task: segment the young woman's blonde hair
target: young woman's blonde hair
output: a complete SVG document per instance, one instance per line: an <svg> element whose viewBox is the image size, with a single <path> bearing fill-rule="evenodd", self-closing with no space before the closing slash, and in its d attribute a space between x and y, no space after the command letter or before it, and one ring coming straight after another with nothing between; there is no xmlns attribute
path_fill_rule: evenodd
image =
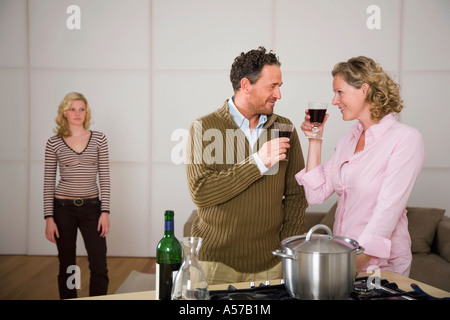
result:
<svg viewBox="0 0 450 320"><path fill-rule="evenodd" d="M347 62L341 62L335 65L332 71L333 78L338 75L342 77L347 83L358 89L365 83L369 84L369 88L366 96L366 100L371 106L370 110L372 119L377 123L386 115L393 112L400 113L404 106L401 98L399 85L392 80L383 70L380 65L373 60L363 56L350 58Z"/></svg>
<svg viewBox="0 0 450 320"><path fill-rule="evenodd" d="M83 126L86 130L90 127L91 111L87 100L82 93L72 92L66 95L60 104L58 108L58 113L56 119L55 119L57 126L54 130L57 136L62 137L67 137L72 135L68 123L65 113L70 107L73 101L79 100L83 101L86 107L86 115L84 123L83 121Z"/></svg>

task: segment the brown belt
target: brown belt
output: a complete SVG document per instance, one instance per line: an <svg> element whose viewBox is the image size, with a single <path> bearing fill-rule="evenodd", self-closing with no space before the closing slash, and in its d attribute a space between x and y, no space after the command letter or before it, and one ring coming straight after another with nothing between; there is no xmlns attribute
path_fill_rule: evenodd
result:
<svg viewBox="0 0 450 320"><path fill-rule="evenodd" d="M54 203L61 206L73 206L78 207L87 206L91 206L100 205L101 202L100 202L99 198L87 198L83 199L78 197L79 198L71 199L62 199L56 198L54 199Z"/></svg>

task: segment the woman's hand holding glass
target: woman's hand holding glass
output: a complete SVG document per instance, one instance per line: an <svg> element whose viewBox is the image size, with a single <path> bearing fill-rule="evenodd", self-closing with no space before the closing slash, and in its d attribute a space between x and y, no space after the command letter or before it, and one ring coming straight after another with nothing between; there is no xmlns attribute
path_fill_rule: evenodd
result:
<svg viewBox="0 0 450 320"><path fill-rule="evenodd" d="M311 118L309 114L309 110L307 109L306 108L305 115L305 119L300 128L302 128L301 129L308 138L314 134L313 127L314 129L314 124L311 122L310 121ZM329 116L329 114L326 114L323 121L318 127L320 132L322 136L323 134L324 126Z"/></svg>

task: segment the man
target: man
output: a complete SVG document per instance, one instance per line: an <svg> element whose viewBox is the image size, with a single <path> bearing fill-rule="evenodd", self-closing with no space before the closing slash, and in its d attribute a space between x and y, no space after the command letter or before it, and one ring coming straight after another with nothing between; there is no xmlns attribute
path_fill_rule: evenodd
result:
<svg viewBox="0 0 450 320"><path fill-rule="evenodd" d="M303 188L297 184L294 175L305 167L298 136L295 129L290 138L277 138L277 133L273 128L275 122L291 124L290 120L273 113L276 101L281 98L280 88L282 84L281 64L273 52L266 52L264 46L237 56L232 66L230 76L235 95L225 102L223 106L214 112L195 121L190 130L188 145L187 177L191 196L198 209L198 216L192 225L192 236L204 238L199 254L199 259L209 284L278 279L282 277L281 261L270 252L280 247L281 240L290 236L301 234L307 205Z"/></svg>

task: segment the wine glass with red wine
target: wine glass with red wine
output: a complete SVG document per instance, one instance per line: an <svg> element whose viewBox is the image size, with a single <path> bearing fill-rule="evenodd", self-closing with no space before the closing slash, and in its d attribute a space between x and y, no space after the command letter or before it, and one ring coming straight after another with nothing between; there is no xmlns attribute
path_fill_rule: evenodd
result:
<svg viewBox="0 0 450 320"><path fill-rule="evenodd" d="M294 125L292 124L288 124L284 123L274 122L274 128L277 132L278 130L278 136L279 138L284 137L290 138L294 129ZM285 159L281 161L287 161L287 159Z"/></svg>
<svg viewBox="0 0 450 320"><path fill-rule="evenodd" d="M284 123L274 122L274 129L278 131L278 137L285 137L290 138L292 133L294 129L294 125L292 124L288 124Z"/></svg>
<svg viewBox="0 0 450 320"><path fill-rule="evenodd" d="M326 114L327 108L327 103L315 102L310 102L308 103L308 107L310 118L310 122L314 125L313 130L312 128L313 133L310 137L309 135L308 138L313 139L323 139L323 138L319 133L320 129L318 128L323 122Z"/></svg>

